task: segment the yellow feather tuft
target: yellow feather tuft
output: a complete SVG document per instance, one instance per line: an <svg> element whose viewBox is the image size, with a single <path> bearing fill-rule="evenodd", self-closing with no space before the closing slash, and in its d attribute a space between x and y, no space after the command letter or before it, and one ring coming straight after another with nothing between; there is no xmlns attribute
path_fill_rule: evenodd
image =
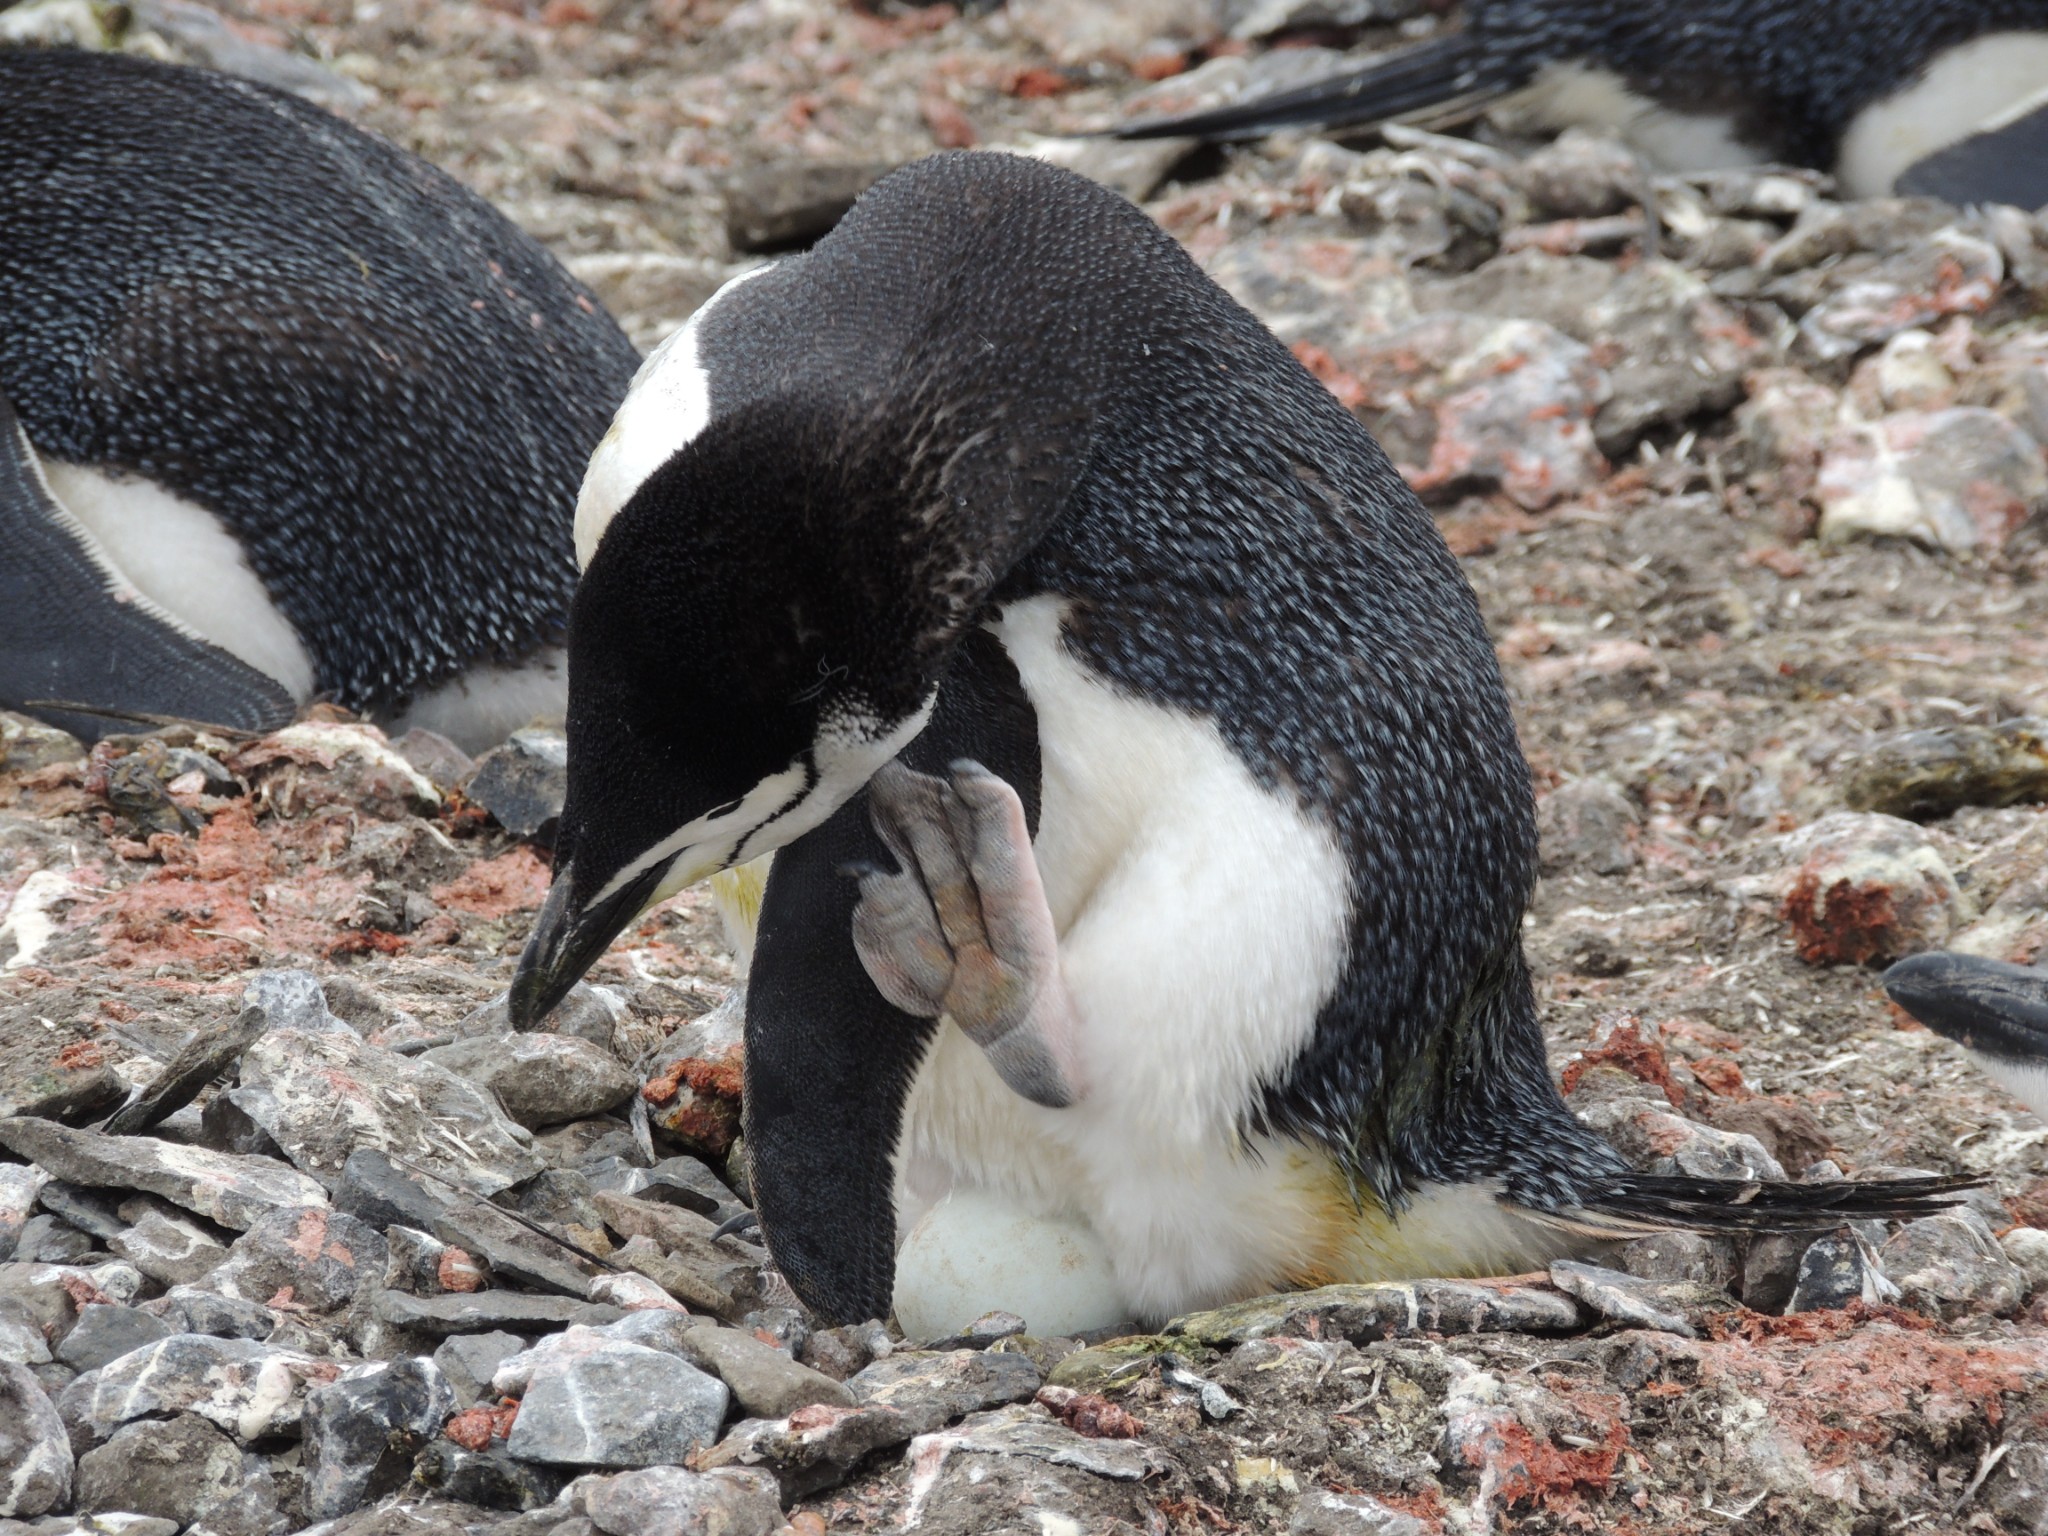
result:
<svg viewBox="0 0 2048 1536"><path fill-rule="evenodd" d="M728 943L734 953L737 972L743 980L749 969L757 932L759 916L772 856L765 855L745 864L719 872L711 877L710 884L713 897Z"/></svg>

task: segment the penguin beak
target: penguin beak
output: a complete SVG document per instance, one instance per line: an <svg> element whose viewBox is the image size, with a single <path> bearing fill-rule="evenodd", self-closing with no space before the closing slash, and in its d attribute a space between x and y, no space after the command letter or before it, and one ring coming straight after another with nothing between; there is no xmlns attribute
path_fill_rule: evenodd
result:
<svg viewBox="0 0 2048 1536"><path fill-rule="evenodd" d="M599 900L586 905L578 899L573 858L557 871L518 966L507 1002L513 1029L530 1032L540 1025L626 926L655 899L673 861L663 861L639 873Z"/></svg>

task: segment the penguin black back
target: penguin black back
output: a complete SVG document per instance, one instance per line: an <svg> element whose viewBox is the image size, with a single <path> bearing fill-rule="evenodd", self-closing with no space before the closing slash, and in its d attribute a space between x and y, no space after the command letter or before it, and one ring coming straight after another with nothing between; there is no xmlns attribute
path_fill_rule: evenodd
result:
<svg viewBox="0 0 2048 1536"><path fill-rule="evenodd" d="M1299 88L1210 110L1133 123L1114 131L1127 138L1189 133L1221 138L1253 136L1284 126L1341 126L1379 122L1452 101L1480 101L1520 90L1551 66L1583 66L1607 72L1633 95L1684 115L1724 118L1734 139L1771 158L1830 170L1858 113L1913 82L1944 52L1995 33L2048 29L2045 0L1681 0L1468 0L1461 31Z"/></svg>
<svg viewBox="0 0 2048 1536"><path fill-rule="evenodd" d="M0 51L0 388L41 457L148 480L217 516L311 656L317 688L354 709L389 707L477 663L516 661L559 639L575 577L569 522L581 470L638 364L634 350L600 305L533 240L440 171L294 97L238 79L126 57L58 51Z"/></svg>

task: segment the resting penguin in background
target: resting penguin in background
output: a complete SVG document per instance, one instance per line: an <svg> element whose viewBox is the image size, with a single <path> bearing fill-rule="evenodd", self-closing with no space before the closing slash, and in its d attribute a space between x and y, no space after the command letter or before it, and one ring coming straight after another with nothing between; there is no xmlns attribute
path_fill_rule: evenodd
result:
<svg viewBox="0 0 2048 1536"><path fill-rule="evenodd" d="M260 730L319 694L402 727L424 724L477 751L540 713L560 713L566 685L559 644L575 577L569 522L581 471L639 362L620 329L536 242L437 169L291 96L228 76L103 53L0 51L0 541L0 705L48 699ZM39 710L88 738L122 726L104 716Z"/></svg>
<svg viewBox="0 0 2048 1536"><path fill-rule="evenodd" d="M1882 980L1892 1000L1925 1026L1964 1047L1976 1064L2036 1115L2048 1120L2048 972L1957 952L1934 951L1912 956L1893 964Z"/></svg>
<svg viewBox="0 0 2048 1536"><path fill-rule="evenodd" d="M1463 29L1305 86L1228 106L1132 123L1114 130L1119 137L1248 138L1281 129L1370 125L1423 112L1502 101L1536 126L1616 129L1655 165L1678 173L1778 161L1832 171L1852 198L1906 192L1961 202L2048 203L2048 0L1467 0Z"/></svg>
<svg viewBox="0 0 2048 1536"><path fill-rule="evenodd" d="M514 1023L533 1028L627 922L675 889L773 850L749 981L744 1121L763 1235L800 1297L835 1322L887 1314L899 1229L965 1198L1080 1235L1099 1255L1107 1316L1152 1318L1294 1284L1374 1277L1514 1272L1600 1237L1674 1225L1751 1231L1931 1210L1947 1182L1794 1186L1641 1176L1568 1112L1550 1078L1519 935L1536 868L1531 784L1477 602L1432 522L1361 425L1136 207L1072 173L1000 153L926 159L879 182L815 249L729 286L654 356L593 461L578 514L586 567L570 617L569 786L554 881L513 984Z"/></svg>

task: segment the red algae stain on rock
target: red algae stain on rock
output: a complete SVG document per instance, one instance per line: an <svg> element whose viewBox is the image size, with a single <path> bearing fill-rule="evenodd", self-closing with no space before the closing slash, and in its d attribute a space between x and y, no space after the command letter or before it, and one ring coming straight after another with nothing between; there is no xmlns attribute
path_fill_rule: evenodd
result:
<svg viewBox="0 0 2048 1536"><path fill-rule="evenodd" d="M1635 1021L1626 1019L1614 1024L1603 1042L1581 1053L1566 1065L1560 1075L1560 1088L1568 1096L1587 1072L1597 1066L1612 1066L1659 1089L1673 1106L1681 1104L1685 1095L1673 1077L1663 1049L1654 1039L1645 1038Z"/></svg>
<svg viewBox="0 0 2048 1536"><path fill-rule="evenodd" d="M433 890L432 897L439 907L487 919L501 918L512 913L537 909L545 897L550 879L549 870L531 850L521 845L498 857L477 862L457 878Z"/></svg>

